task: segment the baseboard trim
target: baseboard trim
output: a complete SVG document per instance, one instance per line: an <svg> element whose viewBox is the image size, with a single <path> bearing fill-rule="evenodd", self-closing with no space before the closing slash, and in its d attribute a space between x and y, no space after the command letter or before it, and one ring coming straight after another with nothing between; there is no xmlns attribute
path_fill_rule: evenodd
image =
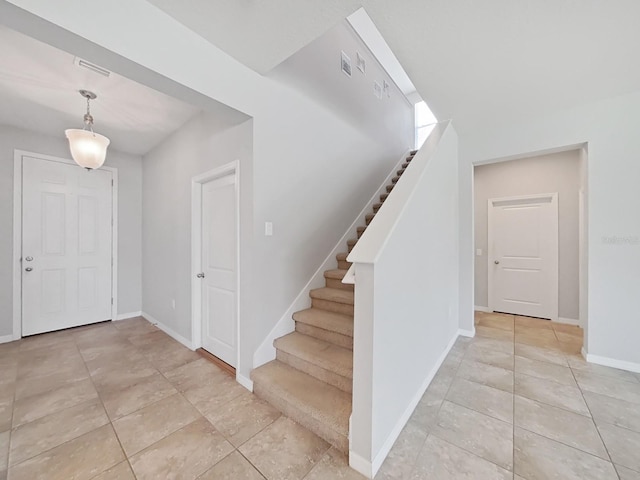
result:
<svg viewBox="0 0 640 480"><path fill-rule="evenodd" d="M475 337L475 328L471 329L473 330L459 329L458 330L458 336L461 336L471 338Z"/></svg>
<svg viewBox="0 0 640 480"><path fill-rule="evenodd" d="M640 373L640 363L624 361L602 356L591 354L586 353L583 348L582 353L585 358L587 362L628 371L636 373Z"/></svg>
<svg viewBox="0 0 640 480"><path fill-rule="evenodd" d="M142 316L142 312L141 311L138 311L134 312L130 312L126 313L118 314L115 319L112 320L117 321L118 321L132 318Z"/></svg>
<svg viewBox="0 0 640 480"><path fill-rule="evenodd" d="M165 325L146 312L141 312L141 316L154 325L166 333L177 341L185 346L191 350L194 350L193 346L191 341L179 334L169 327Z"/></svg>
<svg viewBox="0 0 640 480"><path fill-rule="evenodd" d="M557 322L560 323L578 326L580 325L580 321L577 319L568 318L564 317L558 317Z"/></svg>
<svg viewBox="0 0 640 480"><path fill-rule="evenodd" d="M11 342L15 340L14 336L11 334L9 335L0 336L0 344L5 343Z"/></svg>
<svg viewBox="0 0 640 480"><path fill-rule="evenodd" d="M478 305L474 306L474 310L476 311L488 313L492 313L494 311L487 307L481 306L476 306Z"/></svg>
<svg viewBox="0 0 640 480"><path fill-rule="evenodd" d="M354 452L350 451L349 458L350 466L368 478L373 478L380 468L403 429L413 413L416 407L446 358L458 337L462 334L460 329L453 336L429 373L392 430L381 448L371 463ZM464 333L470 333L468 330Z"/></svg>
<svg viewBox="0 0 640 480"><path fill-rule="evenodd" d="M246 377L242 375L237 373L236 376L236 381L241 385L251 392L253 392L253 381Z"/></svg>
<svg viewBox="0 0 640 480"><path fill-rule="evenodd" d="M372 470L372 464L361 456L351 450L349 453L349 466L353 469L367 478L371 480L374 476Z"/></svg>

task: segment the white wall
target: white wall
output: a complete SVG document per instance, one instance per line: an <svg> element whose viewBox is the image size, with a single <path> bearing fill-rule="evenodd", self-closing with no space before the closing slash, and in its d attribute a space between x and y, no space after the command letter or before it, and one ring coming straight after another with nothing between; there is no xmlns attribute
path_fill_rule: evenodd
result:
<svg viewBox="0 0 640 480"><path fill-rule="evenodd" d="M268 76L302 92L350 124L378 138L383 138L401 151L413 145L413 135L414 119L413 106L372 54L349 23L345 20L337 25L290 57L272 70ZM350 78L341 71L341 55L343 51L350 57L352 66L352 74ZM385 80L389 86L389 93L377 99L373 89L374 81L381 86ZM365 74L356 67L358 52L365 61Z"/></svg>
<svg viewBox="0 0 640 480"><path fill-rule="evenodd" d="M459 331L458 308L459 302L458 279L458 163L457 136L451 124L439 124L425 145L418 153L348 258L355 266L354 382L351 449L351 465L366 475L375 474L440 365Z"/></svg>
<svg viewBox="0 0 640 480"><path fill-rule="evenodd" d="M119 189L118 216L119 220L118 239L118 315L141 311L141 157L125 154L109 149L105 165L118 168ZM62 132L59 138L46 136L42 134L7 126L0 125L0 204L4 206L0 211L0 275L0 336L12 334L12 314L13 218L13 161L15 149L65 158L70 158L68 144Z"/></svg>
<svg viewBox="0 0 640 480"><path fill-rule="evenodd" d="M559 317L577 322L579 318L579 217L580 162L579 149L564 152L478 166L475 167L474 186L475 210L474 214L475 232L475 249L482 249L482 256L475 256L475 306L488 307L488 199L542 193L558 193L559 234L558 249L558 277Z"/></svg>
<svg viewBox="0 0 640 480"><path fill-rule="evenodd" d="M505 125L487 125L473 134L461 137L461 158L466 165L515 155L532 154L566 146L588 144L588 331L587 352L591 360L640 370L640 350L637 346L640 330L637 300L637 287L640 283L640 216L637 209L640 204L640 190L637 185L640 174L640 138L637 134L637 127L640 123L640 92L600 101L567 110L552 112L545 116L532 118L525 122Z"/></svg>

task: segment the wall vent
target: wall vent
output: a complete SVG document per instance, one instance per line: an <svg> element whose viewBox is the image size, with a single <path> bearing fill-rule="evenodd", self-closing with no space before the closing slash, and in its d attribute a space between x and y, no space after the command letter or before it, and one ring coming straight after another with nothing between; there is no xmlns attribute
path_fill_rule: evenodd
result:
<svg viewBox="0 0 640 480"><path fill-rule="evenodd" d="M350 77L352 76L352 66L350 57L343 51L341 53L341 66L342 72L346 75Z"/></svg>
<svg viewBox="0 0 640 480"><path fill-rule="evenodd" d="M74 57L74 64L79 67L85 68L89 70L109 78L111 72L99 66L78 57Z"/></svg>

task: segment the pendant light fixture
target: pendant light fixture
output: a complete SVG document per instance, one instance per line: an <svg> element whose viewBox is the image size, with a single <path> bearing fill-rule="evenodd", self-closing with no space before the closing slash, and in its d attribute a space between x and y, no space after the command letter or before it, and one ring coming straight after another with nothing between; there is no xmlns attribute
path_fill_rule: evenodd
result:
<svg viewBox="0 0 640 480"><path fill-rule="evenodd" d="M96 169L101 167L105 160L107 148L110 142L108 138L93 131L93 118L90 113L90 100L96 99L97 95L91 91L83 90L79 90L80 95L86 99L87 105L87 110L84 116L84 121L85 125L83 129L69 129L65 130L65 134L69 142L69 146L72 157L77 164L88 170Z"/></svg>

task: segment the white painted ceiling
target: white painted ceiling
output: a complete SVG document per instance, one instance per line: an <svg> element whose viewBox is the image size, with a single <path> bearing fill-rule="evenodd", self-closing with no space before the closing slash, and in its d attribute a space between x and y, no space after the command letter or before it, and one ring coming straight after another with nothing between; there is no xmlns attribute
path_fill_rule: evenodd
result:
<svg viewBox="0 0 640 480"><path fill-rule="evenodd" d="M487 122L504 122L626 93L640 89L640 62L636 59L640 43L640 3L636 0L482 0L298 0L259 1L254 0L147 0L260 74L265 73L363 5L421 95L440 119L452 118L460 130L467 130Z"/></svg>
<svg viewBox="0 0 640 480"><path fill-rule="evenodd" d="M198 112L197 108L111 72L108 78L74 64L74 56L0 25L0 124L10 125L62 138L66 128L82 128L87 101L78 94L78 89L87 89L95 92L99 97L91 103L91 112L94 117L94 130L110 138L112 143L109 148L128 153L142 155L146 153Z"/></svg>

